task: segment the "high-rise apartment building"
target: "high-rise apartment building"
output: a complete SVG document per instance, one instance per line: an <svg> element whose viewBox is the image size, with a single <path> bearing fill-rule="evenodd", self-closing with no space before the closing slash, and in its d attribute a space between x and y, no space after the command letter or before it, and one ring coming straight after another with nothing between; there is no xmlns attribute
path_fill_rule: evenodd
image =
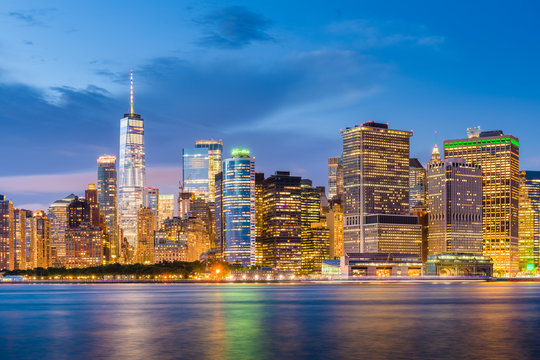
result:
<svg viewBox="0 0 540 360"><path fill-rule="evenodd" d="M344 216L344 251L351 253L366 252L364 233L364 228L366 216L376 214L383 214L406 215L409 210L409 141L413 132L389 129L387 124L370 122L341 131L343 142L343 164L344 198L343 206Z"/></svg>
<svg viewBox="0 0 540 360"><path fill-rule="evenodd" d="M208 149L208 200L211 204L214 202L215 192L215 176L222 171L222 157L223 145L222 140L216 140L213 139L209 140L199 140L195 142L195 148L204 148Z"/></svg>
<svg viewBox="0 0 540 360"><path fill-rule="evenodd" d="M15 249L15 235L14 212L13 203L3 195L0 195L0 270L6 269L11 270L15 269L14 253Z"/></svg>
<svg viewBox="0 0 540 360"><path fill-rule="evenodd" d="M432 159L428 164L428 211L429 215L428 250L428 255L436 255L444 253L449 253L453 254L466 253L477 255L482 255L482 172L480 165L468 163L463 158L451 158L441 161L437 147L434 147Z"/></svg>
<svg viewBox="0 0 540 360"><path fill-rule="evenodd" d="M116 156L112 155L104 155L99 157L97 161L98 167L98 176L97 191L98 202L100 207L100 211L104 214L106 227L110 245L110 263L117 263L119 260L120 252L120 248L118 225L117 190L117 181Z"/></svg>
<svg viewBox="0 0 540 360"><path fill-rule="evenodd" d="M33 217L35 224L35 229L36 233L35 238L35 244L32 248L33 258L32 256L33 267L40 267L45 268L50 267L52 263L51 244L51 237L50 222L46 214L42 211L38 210L33 213Z"/></svg>
<svg viewBox="0 0 540 360"><path fill-rule="evenodd" d="M538 268L539 264L540 230L540 171L530 171L520 171L519 202L519 266L521 271L526 270L533 271Z"/></svg>
<svg viewBox="0 0 540 360"><path fill-rule="evenodd" d="M68 227L68 221L69 217L68 210L68 206L76 197L73 193L63 198L58 200L51 204L48 210L48 217L50 221L51 241L51 250L53 254L52 260L53 266L59 267L63 265L66 257L66 252L65 231Z"/></svg>
<svg viewBox="0 0 540 360"><path fill-rule="evenodd" d="M103 234L101 228L94 226L90 223L84 222L73 228L70 227L65 230L65 246L66 250L65 265L68 268L81 268L102 265L103 259Z"/></svg>
<svg viewBox="0 0 540 360"><path fill-rule="evenodd" d="M279 271L288 271L296 273L300 273L301 269L301 256L302 246L301 229L302 225L301 220L301 177L291 176L289 172L283 171L277 171L275 174L264 180L264 201L263 224L262 242L263 262L263 266L270 266Z"/></svg>
<svg viewBox="0 0 540 360"><path fill-rule="evenodd" d="M216 183L218 195L215 203L217 243L224 260L232 264L237 263L244 266L255 265L256 261L255 224L255 158L251 157L249 150L236 148L232 150L232 157L223 161L223 170L221 178L218 174Z"/></svg>
<svg viewBox="0 0 540 360"><path fill-rule="evenodd" d="M175 198L174 194L163 194L159 195L158 206L158 212L157 229L161 228L164 221L169 218L173 218L174 214Z"/></svg>
<svg viewBox="0 0 540 360"><path fill-rule="evenodd" d="M426 205L427 195L427 174L426 170L417 158L411 158L409 164L409 189L410 187L409 196L409 211L412 211L415 206L420 205Z"/></svg>
<svg viewBox="0 0 540 360"><path fill-rule="evenodd" d="M23 270L27 268L26 264L27 256L26 221L26 215L27 211L22 209L18 209L14 208L13 213L14 213L15 235L15 250L14 248L15 269L21 269Z"/></svg>
<svg viewBox="0 0 540 360"><path fill-rule="evenodd" d="M155 230L155 216L153 210L149 208L141 207L138 211L138 226L137 241L135 257L137 263L144 264L152 264L154 261L154 252Z"/></svg>
<svg viewBox="0 0 540 360"><path fill-rule="evenodd" d="M494 268L494 273L502 274L515 272L519 269L518 238L519 178L519 140L511 135L505 135L501 130L491 131L472 132L469 138L444 141L444 158L464 158L467 162L482 166L483 181L483 212L482 216L483 226L483 255L493 258Z"/></svg>
<svg viewBox="0 0 540 360"><path fill-rule="evenodd" d="M133 106L133 77L131 73L130 112L125 114L120 123L120 146L118 194L118 202L119 220L120 226L130 244L135 245L137 233L137 212L143 203L143 190L145 186L145 158L144 135L144 121L139 114L134 113Z"/></svg>

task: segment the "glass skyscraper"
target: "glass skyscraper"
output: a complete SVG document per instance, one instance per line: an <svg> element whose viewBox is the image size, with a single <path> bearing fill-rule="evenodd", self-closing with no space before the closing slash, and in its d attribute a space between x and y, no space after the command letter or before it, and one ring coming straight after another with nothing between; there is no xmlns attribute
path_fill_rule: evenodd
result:
<svg viewBox="0 0 540 360"><path fill-rule="evenodd" d="M139 114L134 113L133 108L133 78L131 75L131 96L130 101L131 109L130 113L125 114L121 120L120 131L119 187L119 207L118 205L120 225L124 232L124 236L132 246L135 246L137 234L137 210L143 205L143 190L145 186L145 160L144 137L144 121Z"/></svg>
<svg viewBox="0 0 540 360"><path fill-rule="evenodd" d="M524 270L533 271L539 267L540 223L540 171L528 171L520 171L520 185L519 190L520 194L519 203L519 248L520 270Z"/></svg>
<svg viewBox="0 0 540 360"><path fill-rule="evenodd" d="M219 186L216 204L216 217L216 231L221 231L221 236L218 235L218 240L221 245L221 249L224 260L230 263L238 263L244 266L255 265L256 260L255 227L255 159L250 156L250 151L243 149L233 149L232 158L226 159L223 163L222 177L218 176L217 186Z"/></svg>
<svg viewBox="0 0 540 360"><path fill-rule="evenodd" d="M193 193L197 197L208 199L209 179L209 148L184 148L182 152L183 167L183 176L184 192L188 192Z"/></svg>
<svg viewBox="0 0 540 360"><path fill-rule="evenodd" d="M214 202L215 192L215 176L222 171L222 155L223 147L222 140L216 140L213 139L209 140L199 140L195 142L195 148L204 148L208 149L208 202Z"/></svg>
<svg viewBox="0 0 540 360"><path fill-rule="evenodd" d="M119 261L119 247L118 224L117 219L118 215L117 206L117 181L116 156L112 155L104 155L99 157L97 161L98 165L98 173L97 194L100 211L105 215L105 222L110 244L110 262L115 263Z"/></svg>

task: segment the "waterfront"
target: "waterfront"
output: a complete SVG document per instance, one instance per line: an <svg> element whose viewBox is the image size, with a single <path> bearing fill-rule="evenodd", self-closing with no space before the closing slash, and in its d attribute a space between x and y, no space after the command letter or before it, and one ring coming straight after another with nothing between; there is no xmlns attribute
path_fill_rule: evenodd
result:
<svg viewBox="0 0 540 360"><path fill-rule="evenodd" d="M537 357L540 352L540 344L537 340L540 329L540 283L480 282L447 283L432 283L336 284L107 284L78 285L58 284L14 284L0 286L0 347L3 359L123 358L254 359L326 358L405 359L439 358L522 359Z"/></svg>

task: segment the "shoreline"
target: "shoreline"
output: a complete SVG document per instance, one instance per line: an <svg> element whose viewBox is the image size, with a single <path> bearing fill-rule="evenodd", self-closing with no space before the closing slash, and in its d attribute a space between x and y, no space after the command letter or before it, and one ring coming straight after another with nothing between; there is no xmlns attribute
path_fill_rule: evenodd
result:
<svg viewBox="0 0 540 360"><path fill-rule="evenodd" d="M450 283L485 282L540 282L540 278L497 278L475 277L450 277L446 278L434 277L416 277L410 278L398 277L392 278L362 277L364 278L342 279L306 279L284 280L268 280L264 279L256 280L229 280L225 279L221 280L217 279L200 280L192 279L134 279L116 280L94 279L66 280L54 279L56 280L34 280L12 281L0 281L0 285L17 284L71 284L75 285L82 284L280 284L284 285L297 284L341 284L382 283Z"/></svg>

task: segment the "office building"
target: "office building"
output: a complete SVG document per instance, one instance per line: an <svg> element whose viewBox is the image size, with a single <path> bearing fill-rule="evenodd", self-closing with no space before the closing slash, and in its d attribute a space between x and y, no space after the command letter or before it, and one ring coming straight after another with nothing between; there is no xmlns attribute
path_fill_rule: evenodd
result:
<svg viewBox="0 0 540 360"><path fill-rule="evenodd" d="M432 160L428 164L428 206L429 218L428 255L435 255L445 253L467 253L477 255L482 255L482 171L480 165L468 163L463 158L451 158L441 161L437 147L434 147Z"/></svg>
<svg viewBox="0 0 540 360"><path fill-rule="evenodd" d="M143 190L145 186L145 158L144 135L144 121L141 115L134 113L133 104L133 77L131 73L130 102L130 112L125 114L120 123L120 136L118 198L119 224L124 234L130 244L135 245L137 233L137 211L143 204Z"/></svg>
<svg viewBox="0 0 540 360"><path fill-rule="evenodd" d="M26 263L27 258L26 227L26 210L14 208L13 212L14 216L15 233L15 246L14 259L15 261L14 268L24 270L27 268Z"/></svg>
<svg viewBox="0 0 540 360"><path fill-rule="evenodd" d="M340 164L341 157L329 157L328 160L328 198L331 200L338 196L337 188L338 176L338 167Z"/></svg>
<svg viewBox="0 0 540 360"><path fill-rule="evenodd" d="M51 241L51 237L50 222L46 214L43 211L39 210L33 213L33 217L35 230L35 245L32 246L32 260L33 268L39 267L46 268L52 266Z"/></svg>
<svg viewBox="0 0 540 360"><path fill-rule="evenodd" d="M208 151L207 155L208 157L208 201L213 204L215 196L215 176L222 171L222 157L223 145L222 140L216 140L212 139L210 140L199 140L195 142L195 148L201 149L206 148Z"/></svg>
<svg viewBox="0 0 540 360"><path fill-rule="evenodd" d="M377 214L366 216L364 225L365 249L365 253L382 253L405 254L413 254L421 259L422 253L422 226L418 222L418 217L413 215Z"/></svg>
<svg viewBox="0 0 540 360"><path fill-rule="evenodd" d="M275 174L264 180L264 204L262 241L263 265L272 267L276 270L296 273L300 273L301 269L301 255L302 247L301 229L302 225L301 220L301 177L291 176L289 172L283 171L277 171Z"/></svg>
<svg viewBox="0 0 540 360"><path fill-rule="evenodd" d="M193 148L184 148L182 152L182 156L183 192L191 193L196 197L206 199L208 199L209 179L209 149L202 147L197 147Z"/></svg>
<svg viewBox="0 0 540 360"><path fill-rule="evenodd" d="M154 263L168 262L179 261L186 261L187 244L187 237L182 240L171 240L167 238L166 234L164 229L160 229L156 234L155 244L154 249Z"/></svg>
<svg viewBox="0 0 540 360"><path fill-rule="evenodd" d="M68 227L65 231L65 244L66 251L65 266L68 268L81 268L102 265L103 249L102 231L100 227L97 227L88 222L84 222L75 227Z"/></svg>
<svg viewBox="0 0 540 360"><path fill-rule="evenodd" d="M0 195L0 270L6 269L11 270L15 269L15 263L13 255L15 250L15 235L14 212L13 203L3 195Z"/></svg>
<svg viewBox="0 0 540 360"><path fill-rule="evenodd" d="M219 245L223 260L233 264L240 264L244 266L255 265L256 261L255 226L255 159L250 156L249 150L236 148L232 150L232 157L223 161L223 174L216 177L216 182L218 195L215 203L217 244Z"/></svg>
<svg viewBox="0 0 540 360"><path fill-rule="evenodd" d="M521 271L530 271L534 272L539 266L539 248L540 226L540 171L530 171L520 171L519 202L519 267Z"/></svg>
<svg viewBox="0 0 540 360"><path fill-rule="evenodd" d="M343 209L340 203L337 202L332 204L331 208L329 210L325 215L326 219L326 223L329 230L329 258L332 259L342 256L344 252L343 247Z"/></svg>
<svg viewBox="0 0 540 360"><path fill-rule="evenodd" d="M152 264L154 261L154 251L155 229L155 216L153 210L149 208L141 207L138 211L138 227L136 251L136 262L142 264Z"/></svg>
<svg viewBox="0 0 540 360"><path fill-rule="evenodd" d="M64 263L66 254L65 241L65 231L68 227L68 207L72 200L76 197L73 193L63 198L58 200L51 204L48 210L48 217L50 221L51 240L52 262L54 267L61 267Z"/></svg>
<svg viewBox="0 0 540 360"><path fill-rule="evenodd" d="M263 262L262 239L263 229L264 219L263 221L264 207L264 173L258 173L258 171L255 175L255 240L256 246L255 254L256 259L255 262L257 266L262 266Z"/></svg>
<svg viewBox="0 0 540 360"><path fill-rule="evenodd" d="M99 157L97 161L98 167L98 176L97 191L98 202L100 207L100 211L104 214L106 227L110 245L110 263L116 263L119 261L120 251L119 233L118 229L117 186L116 156L110 155L104 155Z"/></svg>
<svg viewBox="0 0 540 360"><path fill-rule="evenodd" d="M494 273L499 275L518 272L519 264L518 246L519 242L518 223L519 191L519 140L511 135L506 135L500 130L495 131L488 131L472 132L469 138L444 141L444 158L463 158L468 162L482 167L483 181L482 191L483 195L482 212L483 232L483 255L493 258Z"/></svg>
<svg viewBox="0 0 540 360"><path fill-rule="evenodd" d="M158 206L158 219L157 223L158 225L158 229L162 227L163 222L167 219L174 217L174 213L175 199L174 194L165 194L159 195Z"/></svg>
<svg viewBox="0 0 540 360"><path fill-rule="evenodd" d="M341 131L343 142L343 164L344 198L343 204L344 218L344 252L359 253L367 252L365 245L364 233L365 217L374 214L385 214L406 215L409 210L409 141L413 132L389 129L388 124L370 122Z"/></svg>
<svg viewBox="0 0 540 360"><path fill-rule="evenodd" d="M427 205L427 174L426 170L417 158L411 158L409 164L409 211L412 211L413 208L418 205Z"/></svg>

